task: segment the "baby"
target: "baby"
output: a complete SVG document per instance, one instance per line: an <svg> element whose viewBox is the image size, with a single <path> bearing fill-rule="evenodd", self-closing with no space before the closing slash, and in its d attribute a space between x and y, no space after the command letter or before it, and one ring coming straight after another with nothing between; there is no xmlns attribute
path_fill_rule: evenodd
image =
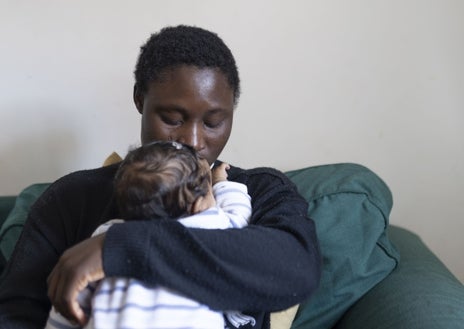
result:
<svg viewBox="0 0 464 329"><path fill-rule="evenodd" d="M133 220L176 220L187 227L214 229L241 228L247 225L251 216L251 202L246 185L227 181L228 164L222 163L211 170L207 161L199 157L194 148L175 142L152 142L130 151L121 164L115 177L115 197L122 219L114 219L98 227L93 235L104 233L111 225ZM225 328L226 320L237 325L254 321L237 311L219 312L164 287L146 285L136 279L115 277L103 279L90 285L79 294L78 301L90 319L84 328L151 328ZM52 308L46 328L81 328L71 323Z"/></svg>

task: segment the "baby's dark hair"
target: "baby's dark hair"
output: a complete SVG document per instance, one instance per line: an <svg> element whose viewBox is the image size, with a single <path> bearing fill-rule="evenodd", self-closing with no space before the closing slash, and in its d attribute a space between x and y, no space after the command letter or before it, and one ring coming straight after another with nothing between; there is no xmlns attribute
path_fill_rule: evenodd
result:
<svg viewBox="0 0 464 329"><path fill-rule="evenodd" d="M196 199L207 194L211 180L210 169L200 164L198 155L192 147L175 142L152 142L130 151L121 164L115 176L115 194L121 217L126 220L143 219L176 219L190 215L192 205Z"/></svg>
<svg viewBox="0 0 464 329"><path fill-rule="evenodd" d="M142 47L138 58L134 73L136 90L142 94L146 93L151 82L155 81L159 81L164 70L174 68L181 65L192 65L201 68L217 68L225 75L234 95L234 103L237 103L240 93L240 83L237 66L234 58L230 50L218 35L214 33L201 28L191 26L179 25L179 26L163 28L160 32L153 34Z"/></svg>

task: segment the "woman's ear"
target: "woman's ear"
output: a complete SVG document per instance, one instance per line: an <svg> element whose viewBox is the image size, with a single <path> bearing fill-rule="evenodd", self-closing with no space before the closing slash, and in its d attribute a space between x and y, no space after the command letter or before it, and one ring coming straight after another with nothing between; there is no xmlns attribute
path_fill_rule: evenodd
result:
<svg viewBox="0 0 464 329"><path fill-rule="evenodd" d="M143 112L143 97L138 88L137 89L137 84L134 84L133 93L133 99L136 107L139 113L142 114Z"/></svg>

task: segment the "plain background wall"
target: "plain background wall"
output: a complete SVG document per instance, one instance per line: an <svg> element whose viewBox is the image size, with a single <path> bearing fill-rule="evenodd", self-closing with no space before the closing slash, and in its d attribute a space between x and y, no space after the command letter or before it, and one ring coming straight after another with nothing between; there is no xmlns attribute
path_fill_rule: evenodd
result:
<svg viewBox="0 0 464 329"><path fill-rule="evenodd" d="M287 170L308 166L339 162L355 162L365 165L381 176L391 188L395 202L390 222L414 230L460 279L464 282L464 263L461 255L464 250L464 173L464 2L460 0L324 1L174 1L106 1L0 0L0 194L16 194L31 183L51 181L71 171L99 166L112 150L124 156L129 146L139 143L139 115L132 104L133 69L140 46L151 33L166 25L193 24L213 30L223 38L236 56L242 79L242 95L236 114L233 133L222 159L244 167L265 165Z"/></svg>

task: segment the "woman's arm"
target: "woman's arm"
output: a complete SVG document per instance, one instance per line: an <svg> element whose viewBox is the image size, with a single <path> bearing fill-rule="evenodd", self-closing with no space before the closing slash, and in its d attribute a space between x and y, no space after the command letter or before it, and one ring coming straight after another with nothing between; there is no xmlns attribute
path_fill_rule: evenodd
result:
<svg viewBox="0 0 464 329"><path fill-rule="evenodd" d="M241 171L236 168L230 172L229 179L246 184L252 199L253 212L250 226L235 230L206 230L186 228L176 222L164 221L133 222L112 227L106 236L103 251L103 263L105 275L134 277L147 283L158 284L174 289L187 296L217 309L235 309L257 311L272 311L282 309L298 303L307 298L317 286L319 280L321 262L314 224L307 216L307 203L297 192L293 184L281 173L271 169L256 169L248 171Z"/></svg>

